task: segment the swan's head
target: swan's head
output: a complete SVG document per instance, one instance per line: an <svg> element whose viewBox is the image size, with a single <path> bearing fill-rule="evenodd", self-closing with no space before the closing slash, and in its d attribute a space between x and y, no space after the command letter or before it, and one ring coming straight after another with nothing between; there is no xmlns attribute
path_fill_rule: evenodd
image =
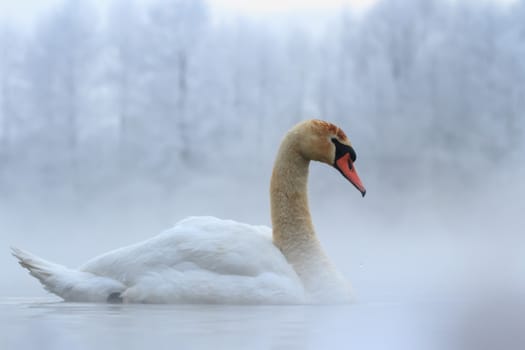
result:
<svg viewBox="0 0 525 350"><path fill-rule="evenodd" d="M334 167L361 192L362 196L365 196L366 190L359 177L355 168L354 164L356 160L356 153L345 133L338 127L331 123L320 120L309 120L299 124L291 131L300 134L299 141L299 147L298 149L302 156L308 159L322 162L330 165Z"/></svg>

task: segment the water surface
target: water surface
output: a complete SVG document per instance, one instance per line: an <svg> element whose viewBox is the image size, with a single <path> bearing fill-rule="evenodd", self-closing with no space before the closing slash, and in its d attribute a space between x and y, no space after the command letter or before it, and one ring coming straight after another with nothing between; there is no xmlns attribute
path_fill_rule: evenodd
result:
<svg viewBox="0 0 525 350"><path fill-rule="evenodd" d="M442 310L436 305L420 305L368 303L347 305L253 306L219 305L120 305L73 303L65 303L52 298L8 298L0 300L0 348L9 350L42 349L99 349L251 349L427 349L440 348L435 332L443 319Z"/></svg>

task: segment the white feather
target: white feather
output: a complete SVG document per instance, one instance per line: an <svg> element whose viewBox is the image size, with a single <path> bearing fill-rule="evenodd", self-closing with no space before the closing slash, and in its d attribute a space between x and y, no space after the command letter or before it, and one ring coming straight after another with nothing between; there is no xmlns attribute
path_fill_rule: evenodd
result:
<svg viewBox="0 0 525 350"><path fill-rule="evenodd" d="M223 220L212 217L191 217L180 222L171 229L143 242L115 250L94 258L75 270L51 263L17 249L13 252L23 267L27 268L33 276L37 277L48 290L69 301L94 301L105 302L112 293L118 292L124 302L163 303L232 303L236 304L255 303L307 303L304 288L296 273L272 242L271 231L268 227L248 225L229 220Z"/></svg>

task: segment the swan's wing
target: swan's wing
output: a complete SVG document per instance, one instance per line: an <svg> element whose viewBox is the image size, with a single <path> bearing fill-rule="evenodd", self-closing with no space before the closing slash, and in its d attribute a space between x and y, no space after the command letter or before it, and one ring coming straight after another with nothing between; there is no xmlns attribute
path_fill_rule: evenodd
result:
<svg viewBox="0 0 525 350"><path fill-rule="evenodd" d="M130 287L124 295L131 301L162 302L269 302L291 302L300 300L304 292L301 284L295 272L278 249L271 242L271 231L268 227L255 226L209 217L193 217L180 222L175 227L147 241L113 251L93 259L79 269L101 276L111 277Z"/></svg>

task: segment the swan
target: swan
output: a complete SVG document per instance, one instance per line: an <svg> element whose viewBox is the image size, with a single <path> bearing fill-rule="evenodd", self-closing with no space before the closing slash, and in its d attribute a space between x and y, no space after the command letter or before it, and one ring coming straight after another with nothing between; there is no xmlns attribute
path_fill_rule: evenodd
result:
<svg viewBox="0 0 525 350"><path fill-rule="evenodd" d="M366 191L354 167L356 154L348 138L340 128L329 122L318 120L308 120L297 124L285 135L277 154L270 185L272 229L210 217L190 217L179 222L172 228L148 240L108 252L92 259L75 270L44 260L26 251L12 247L12 253L21 265L40 281L46 290L57 295L66 301L83 302L137 303L202 303L233 304L289 304L350 302L352 298L351 288L324 252L316 236L309 211L307 196L308 167L311 160L322 162L334 167L364 195Z"/></svg>

